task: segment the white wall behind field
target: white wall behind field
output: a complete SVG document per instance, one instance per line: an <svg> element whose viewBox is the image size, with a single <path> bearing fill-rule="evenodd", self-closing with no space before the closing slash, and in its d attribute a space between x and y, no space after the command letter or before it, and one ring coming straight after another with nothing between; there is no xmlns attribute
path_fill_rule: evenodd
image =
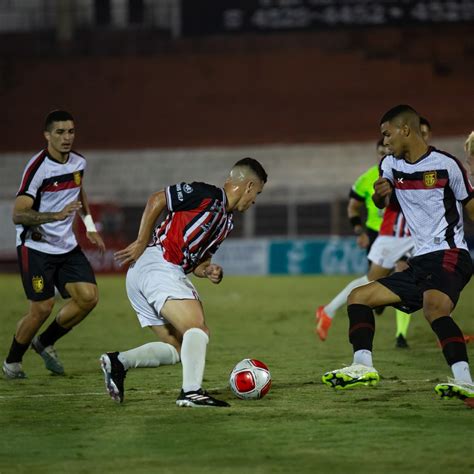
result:
<svg viewBox="0 0 474 474"><path fill-rule="evenodd" d="M126 204L143 204L149 195L167 185L182 181L202 181L221 186L230 167L239 159L248 156L258 159L264 166L269 176L268 184L258 202L319 202L347 196L350 187L356 178L375 162L375 141L338 144L275 145L261 146L245 146L233 148L168 149L114 151L90 150L81 150L78 141L78 151L86 156L88 165L84 182L91 201L114 201ZM14 200L24 167L35 151L21 153L0 153L0 200ZM466 137L442 137L433 141L433 145L464 160L463 144Z"/></svg>

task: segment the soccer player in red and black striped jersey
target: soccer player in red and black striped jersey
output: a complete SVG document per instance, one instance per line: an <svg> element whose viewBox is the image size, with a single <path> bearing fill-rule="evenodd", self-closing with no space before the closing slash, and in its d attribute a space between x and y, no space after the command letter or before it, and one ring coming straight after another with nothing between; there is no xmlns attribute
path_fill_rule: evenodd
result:
<svg viewBox="0 0 474 474"><path fill-rule="evenodd" d="M181 362L183 371L182 390L176 402L179 407L219 407L228 406L227 402L216 399L202 389L202 384L209 333L198 293L187 275L191 273L200 278L206 278L217 285L223 279L223 269L211 261L213 255L233 228L233 211L243 212L249 209L263 189L267 179L267 174L259 162L251 158L244 158L233 166L223 187L219 188L202 182L178 183L150 196L142 217L137 240L123 250L116 253L116 257L122 264L130 264L126 280L127 294L142 327L149 327L160 341L151 343L123 352L111 352L103 354L100 359L107 390L112 399L121 403L124 396L124 380L127 369L138 367L154 367ZM162 223L154 229L156 220L164 210L167 214Z"/></svg>
<svg viewBox="0 0 474 474"><path fill-rule="evenodd" d="M464 167L455 157L427 145L421 135L419 114L409 105L399 105L386 112L380 122L381 133L391 153L381 161L379 178L374 185L375 192L373 198L377 206L384 207L391 195L395 193L415 244L414 256L408 260L408 269L355 289L348 297L349 338L354 350L353 365L323 374L323 382L333 387L344 388L356 385L375 385L380 378L372 363L372 345L376 323L371 309L384 305L392 305L410 313L422 309L425 317L438 338L446 360L452 371L453 379L436 386L434 391L444 398L458 398L464 400L469 406L474 407L474 388L468 362L467 348L462 331L451 316L462 290L472 277L473 263L464 237L463 220L463 207L470 219L474 220L474 191Z"/></svg>
<svg viewBox="0 0 474 474"><path fill-rule="evenodd" d="M94 243L104 252L105 248L102 238L97 232L91 217L87 199L82 183L86 162L82 156L72 150L75 134L74 119L67 111L55 110L46 117L44 134L48 147L35 155L26 166L14 205L13 218L17 231L17 251L24 290L30 303L27 314L19 321L9 352L3 364L3 371L6 377L12 379L26 377L22 367L22 358L30 344L43 359L47 369L56 374L64 374L64 369L54 348L55 342L86 317L97 304L98 294L94 273L88 261L78 245L73 230L73 221L77 211L84 220L89 240ZM66 298L71 298L60 310L54 320L43 333L36 337L36 333L51 314L55 301L55 287Z"/></svg>

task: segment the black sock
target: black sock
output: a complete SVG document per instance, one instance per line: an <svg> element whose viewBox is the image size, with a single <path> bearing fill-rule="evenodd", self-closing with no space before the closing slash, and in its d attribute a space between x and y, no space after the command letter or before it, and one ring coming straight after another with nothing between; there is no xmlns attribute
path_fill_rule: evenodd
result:
<svg viewBox="0 0 474 474"><path fill-rule="evenodd" d="M17 363L22 361L23 356L27 350L30 345L30 343L26 344L22 344L17 341L15 337L14 337L7 357L6 360L7 363Z"/></svg>
<svg viewBox="0 0 474 474"><path fill-rule="evenodd" d="M360 304L350 304L347 309L350 323L349 332L349 339L353 347L354 352L361 350L367 350L372 351L372 346L375 329L375 319L371 308L368 306Z"/></svg>
<svg viewBox="0 0 474 474"><path fill-rule="evenodd" d="M61 326L54 320L47 328L39 337L39 339L43 346L46 347L52 345L59 339L70 331L72 329L67 329Z"/></svg>
<svg viewBox="0 0 474 474"><path fill-rule="evenodd" d="M439 340L446 360L450 367L457 362L464 361L468 362L467 350L465 340L462 332L453 319L449 316L444 316L439 318L438 318L431 323L431 327L436 334Z"/></svg>

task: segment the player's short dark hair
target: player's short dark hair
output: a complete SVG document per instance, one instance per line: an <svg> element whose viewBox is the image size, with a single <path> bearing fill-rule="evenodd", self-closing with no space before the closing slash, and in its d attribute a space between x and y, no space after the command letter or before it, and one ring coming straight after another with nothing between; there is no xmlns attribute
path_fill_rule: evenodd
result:
<svg viewBox="0 0 474 474"><path fill-rule="evenodd" d="M401 104L394 107L387 111L382 117L380 121L380 125L384 124L383 123L392 121L396 118L402 115L414 115L419 118L419 114L415 109L410 106L405 104Z"/></svg>
<svg viewBox="0 0 474 474"><path fill-rule="evenodd" d="M421 116L420 117L420 125L426 125L431 132L432 128L430 122L425 117Z"/></svg>
<svg viewBox="0 0 474 474"><path fill-rule="evenodd" d="M266 183L268 177L266 172L263 167L258 161L254 159L249 157L245 157L237 162L238 163L235 163L234 167L239 166L244 166L250 168L257 176L263 183Z"/></svg>
<svg viewBox="0 0 474 474"><path fill-rule="evenodd" d="M49 131L51 129L51 125L55 122L64 121L74 121L73 117L72 116L69 112L62 110L52 110L47 116L45 120L44 129L45 131Z"/></svg>

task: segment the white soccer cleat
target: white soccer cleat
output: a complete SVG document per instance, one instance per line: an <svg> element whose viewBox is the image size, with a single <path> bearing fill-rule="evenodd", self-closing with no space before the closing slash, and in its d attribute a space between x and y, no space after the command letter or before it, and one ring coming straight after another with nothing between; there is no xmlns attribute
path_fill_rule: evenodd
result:
<svg viewBox="0 0 474 474"><path fill-rule="evenodd" d="M474 384L466 382L460 381L450 378L448 378L448 382L439 384L435 386L435 391L441 398L446 399L450 399L457 398L463 401L468 407L474 408Z"/></svg>
<svg viewBox="0 0 474 474"><path fill-rule="evenodd" d="M5 360L3 363L2 370L6 379L23 379L27 378L27 377L24 371L23 371L21 362L19 362L7 363Z"/></svg>
<svg viewBox="0 0 474 474"><path fill-rule="evenodd" d="M322 382L331 387L340 390L360 386L373 386L377 384L380 378L376 368L366 366L361 364L353 364L353 365L325 373L322 377Z"/></svg>

